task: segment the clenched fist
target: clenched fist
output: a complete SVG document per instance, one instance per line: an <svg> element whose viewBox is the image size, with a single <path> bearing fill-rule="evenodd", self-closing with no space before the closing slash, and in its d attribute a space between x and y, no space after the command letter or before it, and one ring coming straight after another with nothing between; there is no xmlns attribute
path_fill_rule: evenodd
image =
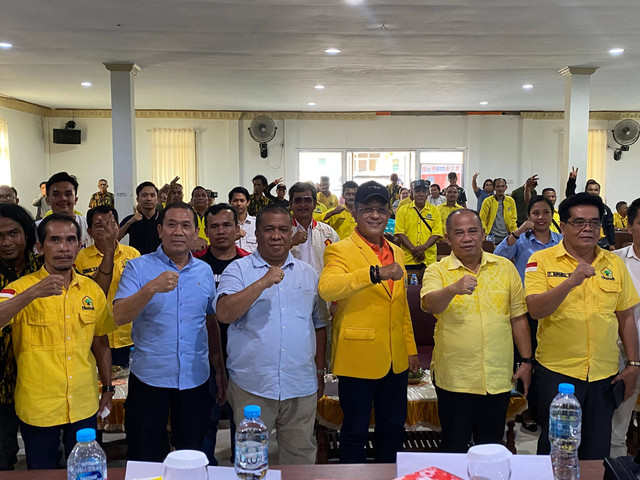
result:
<svg viewBox="0 0 640 480"><path fill-rule="evenodd" d="M167 293L173 291L177 287L179 279L179 273L172 271L165 271L155 278L148 283L151 287L155 293Z"/></svg>
<svg viewBox="0 0 640 480"><path fill-rule="evenodd" d="M457 295L472 295L475 290L477 286L477 278L472 275L466 274L460 279L456 282L452 284L453 291Z"/></svg>
<svg viewBox="0 0 640 480"><path fill-rule="evenodd" d="M571 274L570 279L575 287L580 286L584 281L586 279L590 277L595 276L595 270L593 266L589 264L585 263L579 263L573 273Z"/></svg>
<svg viewBox="0 0 640 480"><path fill-rule="evenodd" d="M395 281L403 278L404 271L400 265L396 262L395 262L388 265L379 267L380 277L382 281L390 279Z"/></svg>
<svg viewBox="0 0 640 480"><path fill-rule="evenodd" d="M45 298L45 297L61 295L64 285L64 281L63 276L59 275L49 275L39 282L31 287L33 292L36 296L36 298Z"/></svg>
<svg viewBox="0 0 640 480"><path fill-rule="evenodd" d="M292 237L292 246L295 246L306 242L308 238L308 234L306 231L302 230L298 230Z"/></svg>
<svg viewBox="0 0 640 480"><path fill-rule="evenodd" d="M265 280L265 289L279 283L283 280L285 275L283 270L280 268L272 265L263 277L264 282Z"/></svg>

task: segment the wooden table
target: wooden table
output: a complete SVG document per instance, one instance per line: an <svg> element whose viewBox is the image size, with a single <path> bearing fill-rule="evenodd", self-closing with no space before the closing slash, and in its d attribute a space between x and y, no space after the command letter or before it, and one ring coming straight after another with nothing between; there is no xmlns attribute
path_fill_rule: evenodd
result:
<svg viewBox="0 0 640 480"><path fill-rule="evenodd" d="M272 468L282 470L282 480L313 480L321 478L330 479L356 479L379 480L391 480L395 478L396 464L365 464L363 465L317 465L295 466L276 466ZM0 472L0 480L66 480L66 470L47 470L45 471L24 471ZM601 461L580 461L580 468L581 480L602 480L604 469ZM108 469L109 480L124 480L125 470L121 469Z"/></svg>

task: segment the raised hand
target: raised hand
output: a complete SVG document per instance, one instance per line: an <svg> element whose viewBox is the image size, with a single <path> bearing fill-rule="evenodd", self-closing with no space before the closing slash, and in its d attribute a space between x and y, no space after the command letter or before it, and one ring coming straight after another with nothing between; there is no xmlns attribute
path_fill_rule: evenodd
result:
<svg viewBox="0 0 640 480"><path fill-rule="evenodd" d="M147 284L153 289L154 293L167 293L173 291L177 287L179 278L179 273L172 271L165 271L158 276Z"/></svg>
<svg viewBox="0 0 640 480"><path fill-rule="evenodd" d="M283 178L281 177L275 180L274 181L273 183L276 185L282 182Z"/></svg>
<svg viewBox="0 0 640 480"><path fill-rule="evenodd" d="M477 286L477 278L472 275L466 274L460 279L456 282L452 284L453 291L457 295L472 295L475 290Z"/></svg>
<svg viewBox="0 0 640 480"><path fill-rule="evenodd" d="M517 234L520 235L527 232L531 230L533 230L534 226L533 222L529 221L531 220L526 220L518 229L519 233Z"/></svg>
<svg viewBox="0 0 640 480"><path fill-rule="evenodd" d="M570 279L575 287L579 286L583 283L585 279L595 276L595 270L593 266L589 264L580 262L578 265L572 274L571 273Z"/></svg>
<svg viewBox="0 0 640 480"><path fill-rule="evenodd" d="M283 280L285 275L283 270L280 268L272 265L263 277L265 284L265 289L270 287L279 283Z"/></svg>
<svg viewBox="0 0 640 480"><path fill-rule="evenodd" d="M306 242L308 238L308 232L303 230L298 230L292 237L292 246L295 246Z"/></svg>
<svg viewBox="0 0 640 480"><path fill-rule="evenodd" d="M404 274L404 271L400 265L396 262L395 262L388 265L379 267L380 279L384 281L390 279L396 281L402 279Z"/></svg>
<svg viewBox="0 0 640 480"><path fill-rule="evenodd" d="M61 295L64 285L64 278L60 275L53 274L46 277L42 280L31 287L30 288L37 298L43 298L53 296Z"/></svg>
<svg viewBox="0 0 640 480"><path fill-rule="evenodd" d="M472 178L473 180L477 180L478 175L479 177L479 172L475 172Z"/></svg>
<svg viewBox="0 0 640 480"><path fill-rule="evenodd" d="M578 169L577 167L572 167L571 171L569 174L569 178L574 180L577 179Z"/></svg>
<svg viewBox="0 0 640 480"><path fill-rule="evenodd" d="M538 175L536 174L528 178L525 184L525 188L529 190L533 190L537 184L539 179Z"/></svg>

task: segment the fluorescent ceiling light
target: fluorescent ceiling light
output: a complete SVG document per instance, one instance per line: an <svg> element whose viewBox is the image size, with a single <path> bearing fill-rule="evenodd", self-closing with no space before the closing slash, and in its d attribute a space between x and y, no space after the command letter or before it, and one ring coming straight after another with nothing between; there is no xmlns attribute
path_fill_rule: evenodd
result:
<svg viewBox="0 0 640 480"><path fill-rule="evenodd" d="M314 88L318 90L322 90L326 87L323 85L316 85Z"/></svg>
<svg viewBox="0 0 640 480"><path fill-rule="evenodd" d="M13 47L14 46L10 43L6 42L0 42L0 48L5 49L9 49Z"/></svg>
<svg viewBox="0 0 640 480"><path fill-rule="evenodd" d="M624 51L624 49L622 48L613 48L609 50L609 54L613 56L617 56L621 55Z"/></svg>
<svg viewBox="0 0 640 480"><path fill-rule="evenodd" d="M336 48L329 48L324 51L324 52L329 55L336 55L340 53L342 51Z"/></svg>
<svg viewBox="0 0 640 480"><path fill-rule="evenodd" d="M91 87L92 85L92 83L90 82L84 81L86 82L81 82L81 86L86 87Z"/></svg>
<svg viewBox="0 0 640 480"><path fill-rule="evenodd" d="M480 105L488 105L488 102L486 101L482 101L481 100Z"/></svg>
<svg viewBox="0 0 640 480"><path fill-rule="evenodd" d="M316 103L314 102L308 102L307 105L310 106L316 106Z"/></svg>
<svg viewBox="0 0 640 480"><path fill-rule="evenodd" d="M530 90L533 89L533 85L531 84L525 84L521 87L526 90Z"/></svg>

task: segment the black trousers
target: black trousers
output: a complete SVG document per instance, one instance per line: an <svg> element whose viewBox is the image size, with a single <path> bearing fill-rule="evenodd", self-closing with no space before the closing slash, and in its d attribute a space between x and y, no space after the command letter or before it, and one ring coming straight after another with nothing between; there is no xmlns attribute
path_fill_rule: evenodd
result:
<svg viewBox="0 0 640 480"><path fill-rule="evenodd" d="M442 389L435 384L436 393L438 398L438 411L441 427L441 451L451 453L466 453L472 439L475 444L502 443L504 435L506 415L509 403L510 392L488 395L453 392Z"/></svg>
<svg viewBox="0 0 640 480"><path fill-rule="evenodd" d="M170 411L171 415L171 444L177 449L201 450L204 437L208 427L210 412L210 398L208 392L208 381L193 389L182 390L150 386L143 382L134 375L130 373L128 395L125 405L125 428L127 435L129 460L162 462L169 451L167 435L167 427Z"/></svg>
<svg viewBox="0 0 640 480"><path fill-rule="evenodd" d="M0 470L14 470L14 466L17 461L17 455L19 448L17 436L18 430L18 418L15 412L15 405L12 403L0 405Z"/></svg>
<svg viewBox="0 0 640 480"><path fill-rule="evenodd" d="M569 383L575 386L575 395L582 407L582 419L581 442L578 452L579 460L601 460L608 456L610 451L612 420L615 408L615 404L611 382L613 376L602 380L592 382L584 381L558 373L552 371L538 364L536 369L538 380L538 418L542 431L538 441L537 455L545 455L550 453L549 430L549 412L550 406L558 391L558 384L563 383Z"/></svg>
<svg viewBox="0 0 640 480"><path fill-rule="evenodd" d="M397 374L391 369L382 379L368 379L340 376L338 385L340 404L344 414L344 419L340 433L340 463L366 463L366 447L372 406L374 407L375 423L375 461L382 463L395 463L397 452L402 450L402 445L404 438L404 427L407 415L407 392L408 370Z"/></svg>
<svg viewBox="0 0 640 480"><path fill-rule="evenodd" d="M97 416L94 415L89 418L72 423L48 427L41 427L30 425L20 421L20 430L24 443L27 466L29 470L38 469L53 469L57 466L60 443L60 435L62 431L63 436L64 450L66 459L68 457L76 443L76 434L79 429L90 428L96 429L97 425Z"/></svg>

